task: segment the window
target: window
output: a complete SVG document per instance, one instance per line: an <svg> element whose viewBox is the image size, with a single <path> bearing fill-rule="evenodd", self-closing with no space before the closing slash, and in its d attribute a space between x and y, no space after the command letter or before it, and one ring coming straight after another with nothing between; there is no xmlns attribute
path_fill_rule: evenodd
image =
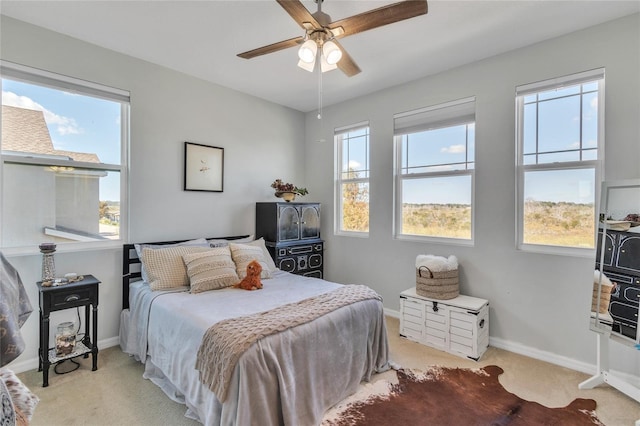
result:
<svg viewBox="0 0 640 426"><path fill-rule="evenodd" d="M336 196L336 217L335 229L337 234L356 235L367 235L369 230L369 180L370 176L369 153L369 130L368 123L360 123L360 124L335 130L336 166L335 192Z"/></svg>
<svg viewBox="0 0 640 426"><path fill-rule="evenodd" d="M564 253L575 253L595 247L595 215L596 191L600 181L600 167L603 149L603 114L604 69L591 71L546 81L520 86L516 90L517 126L518 208L518 246L523 249Z"/></svg>
<svg viewBox="0 0 640 426"><path fill-rule="evenodd" d="M394 140L396 156L395 177L395 237L423 237L471 242L473 238L473 208L475 129L475 97L394 115Z"/></svg>
<svg viewBox="0 0 640 426"><path fill-rule="evenodd" d="M43 242L54 242L60 248L79 249L88 246L120 245L125 238L126 222L126 161L129 115L129 93L124 91L77 79L2 61L0 70L2 74L2 91L1 188L2 212L0 241L2 248L29 251Z"/></svg>

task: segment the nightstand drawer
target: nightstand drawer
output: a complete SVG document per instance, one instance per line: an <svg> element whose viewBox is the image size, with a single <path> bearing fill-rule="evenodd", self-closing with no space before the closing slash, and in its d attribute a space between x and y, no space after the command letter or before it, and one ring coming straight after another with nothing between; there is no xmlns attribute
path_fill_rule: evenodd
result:
<svg viewBox="0 0 640 426"><path fill-rule="evenodd" d="M92 302L92 295L95 292L90 288L78 288L74 289L70 289L65 291L60 291L52 294L51 306L52 310L64 309L78 306L82 306Z"/></svg>

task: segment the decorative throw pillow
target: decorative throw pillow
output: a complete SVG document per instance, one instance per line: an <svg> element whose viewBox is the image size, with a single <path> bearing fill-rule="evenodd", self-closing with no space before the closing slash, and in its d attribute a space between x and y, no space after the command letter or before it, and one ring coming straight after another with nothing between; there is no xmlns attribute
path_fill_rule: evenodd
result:
<svg viewBox="0 0 640 426"><path fill-rule="evenodd" d="M245 244L247 245L260 247L263 252L264 259L269 268L271 272L275 272L277 268L274 261L265 245L265 239L261 238Z"/></svg>
<svg viewBox="0 0 640 426"><path fill-rule="evenodd" d="M146 247L142 249L142 263L147 272L148 277L147 281L152 291L174 288L189 285L189 280L184 262L182 256L191 253L202 252L212 250L207 247L179 246L173 247L153 249Z"/></svg>
<svg viewBox="0 0 640 426"><path fill-rule="evenodd" d="M219 247L202 252L186 254L183 257L190 283L191 293L198 293L206 291L219 289L231 286L239 282L240 280L236 272L236 268L231 256L230 247Z"/></svg>
<svg viewBox="0 0 640 426"><path fill-rule="evenodd" d="M207 240L203 238L196 239L173 244L162 245L154 244L133 244L136 251L138 258L142 261L142 252L143 248L157 249L173 247L182 246L190 246L207 247L209 246ZM142 279L147 282L149 281L146 269L143 263L141 270Z"/></svg>
<svg viewBox="0 0 640 426"><path fill-rule="evenodd" d="M234 263L235 262L237 274L241 280L246 276L246 269L249 263L254 260L260 263L260 264L263 269L261 275L261 279L266 279L271 278L271 271L265 257L263 250L259 245L241 244L230 243L229 245Z"/></svg>

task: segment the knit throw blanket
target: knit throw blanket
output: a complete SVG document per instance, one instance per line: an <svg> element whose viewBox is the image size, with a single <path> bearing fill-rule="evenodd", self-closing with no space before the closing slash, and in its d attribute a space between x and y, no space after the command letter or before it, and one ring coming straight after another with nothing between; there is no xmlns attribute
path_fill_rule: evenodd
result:
<svg viewBox="0 0 640 426"><path fill-rule="evenodd" d="M226 399L228 387L232 374L241 355L255 342L265 337L311 321L344 306L360 301L371 299L383 300L376 292L364 285L346 285L332 291L294 303L288 304L272 310L242 317L228 319L215 324L206 331L197 355L196 368L199 372L200 381L211 389L222 403Z"/></svg>

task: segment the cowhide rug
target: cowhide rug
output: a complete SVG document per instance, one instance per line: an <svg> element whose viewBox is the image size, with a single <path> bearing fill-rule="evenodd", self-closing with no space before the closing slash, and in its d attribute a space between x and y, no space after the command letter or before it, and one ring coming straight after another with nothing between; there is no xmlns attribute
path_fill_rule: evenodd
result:
<svg viewBox="0 0 640 426"><path fill-rule="evenodd" d="M523 425L603 425L595 415L596 401L589 399L577 399L564 408L549 408L535 402L527 401L505 390L499 382L497 377L505 371L495 365L482 368L471 369L432 367L427 372L401 369L396 371L398 383L381 380L370 384L329 411L324 418L322 426L367 426L460 425L477 425L508 426Z"/></svg>

